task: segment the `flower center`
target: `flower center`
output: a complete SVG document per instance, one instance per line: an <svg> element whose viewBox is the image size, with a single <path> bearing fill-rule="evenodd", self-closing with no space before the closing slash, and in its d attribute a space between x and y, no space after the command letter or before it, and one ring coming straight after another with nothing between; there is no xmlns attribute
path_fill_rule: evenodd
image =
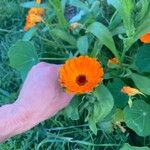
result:
<svg viewBox="0 0 150 150"><path fill-rule="evenodd" d="M86 85L84 84L88 81L87 80L85 75L79 75L76 79L77 84L80 86Z"/></svg>

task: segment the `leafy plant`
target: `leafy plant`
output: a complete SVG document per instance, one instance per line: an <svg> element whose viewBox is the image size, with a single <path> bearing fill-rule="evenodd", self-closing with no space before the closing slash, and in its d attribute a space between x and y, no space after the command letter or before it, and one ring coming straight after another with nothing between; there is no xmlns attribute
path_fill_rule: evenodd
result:
<svg viewBox="0 0 150 150"><path fill-rule="evenodd" d="M149 66L150 59L149 44L143 44L137 40L150 31L150 1L146 0L110 0L106 1L90 0L84 1L78 0L72 1L60 0L49 0L47 3L37 4L33 2L26 2L20 5L26 8L39 7L45 8L45 15L41 23L39 23L26 32L21 40L15 43L10 49L8 54L9 56L11 66L20 71L23 80L32 66L40 61L45 61L51 63L57 63L61 64L70 58L85 55L96 58L102 64L104 71L103 83L96 87L93 92L76 95L69 106L61 113L65 117L73 121L82 121L87 123L93 133L98 136L100 130L104 131L103 124L105 124L105 131L111 129L111 133L118 129L121 133L125 130L129 135L132 130L138 135L143 137L150 136L149 122L150 106L149 98L150 92L149 87L150 89L150 64ZM79 13L70 20L70 23L64 14L66 5L71 5L76 7ZM131 95L130 92L127 96L120 90L126 85L127 85L139 90L143 94L139 95ZM126 143L122 149L136 149L127 144ZM115 57L116 61L115 64L108 60ZM70 27L74 22L79 24L73 28ZM45 143L50 141L43 141L38 147L38 148ZM107 9L110 14L105 14ZM84 145L89 143L87 143L82 141ZM117 112L122 115L116 115ZM76 142L71 140L70 140L70 142ZM147 149L145 146L143 149ZM72 20L77 20L73 22Z"/></svg>

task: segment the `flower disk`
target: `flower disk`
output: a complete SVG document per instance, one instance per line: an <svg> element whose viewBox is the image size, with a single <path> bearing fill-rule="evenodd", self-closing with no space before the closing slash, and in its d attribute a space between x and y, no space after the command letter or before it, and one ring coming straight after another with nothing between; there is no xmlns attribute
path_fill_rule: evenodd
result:
<svg viewBox="0 0 150 150"><path fill-rule="evenodd" d="M90 92L100 83L102 82L103 76L103 69L100 64L95 58L91 58L87 56L81 56L79 57L72 58L68 60L67 60L65 64L60 68L60 75L59 79L62 87L66 88L66 92L69 93L79 94L83 93Z"/></svg>

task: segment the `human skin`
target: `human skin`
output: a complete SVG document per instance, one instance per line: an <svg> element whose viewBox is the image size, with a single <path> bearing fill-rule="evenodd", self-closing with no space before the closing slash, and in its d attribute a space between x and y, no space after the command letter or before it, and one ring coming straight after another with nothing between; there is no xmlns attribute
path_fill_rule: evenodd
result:
<svg viewBox="0 0 150 150"><path fill-rule="evenodd" d="M73 95L70 95L66 94L60 86L58 79L58 71L60 66L58 65L48 64L43 62L34 66L29 73L23 85L17 100L12 104L8 104L1 107L0 108L0 143L11 137L24 132L30 129L41 122L55 115L58 111L62 109L69 104L70 100L72 99Z"/></svg>

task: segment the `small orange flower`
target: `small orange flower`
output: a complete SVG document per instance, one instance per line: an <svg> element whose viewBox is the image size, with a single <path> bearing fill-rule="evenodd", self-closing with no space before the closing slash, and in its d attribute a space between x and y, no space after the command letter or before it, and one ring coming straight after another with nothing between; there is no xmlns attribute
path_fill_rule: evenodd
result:
<svg viewBox="0 0 150 150"><path fill-rule="evenodd" d="M72 23L70 26L70 29L73 30L79 27L81 25L79 23L75 22L76 23Z"/></svg>
<svg viewBox="0 0 150 150"><path fill-rule="evenodd" d="M36 23L41 22L42 21L42 17L38 15L32 14L31 14L27 16L26 19L26 24L24 28L25 32L26 31L36 25Z"/></svg>
<svg viewBox="0 0 150 150"><path fill-rule="evenodd" d="M26 25L24 27L24 31L26 31L36 25L37 24L30 22L32 23L26 23Z"/></svg>
<svg viewBox="0 0 150 150"><path fill-rule="evenodd" d="M36 0L36 3L39 4L41 3L41 0Z"/></svg>
<svg viewBox="0 0 150 150"><path fill-rule="evenodd" d="M150 43L150 32L144 35L140 38L141 42L146 43Z"/></svg>
<svg viewBox="0 0 150 150"><path fill-rule="evenodd" d="M60 68L60 75L59 79L62 87L66 88L66 92L69 93L79 94L83 93L90 92L100 83L102 82L103 76L103 68L102 68L100 63L94 58L91 58L87 56L82 56L73 58L67 60L65 64Z"/></svg>
<svg viewBox="0 0 150 150"><path fill-rule="evenodd" d="M42 21L42 17L38 15L32 14L30 16L29 14L26 18L26 22L33 23L37 23Z"/></svg>
<svg viewBox="0 0 150 150"><path fill-rule="evenodd" d="M138 89L130 87L131 86L125 86L121 89L121 93L122 91L123 93L128 95L129 96L133 96L138 94L142 94L143 96L143 93L138 90Z"/></svg>
<svg viewBox="0 0 150 150"><path fill-rule="evenodd" d="M28 15L32 14L39 15L43 15L44 13L44 8L32 8L28 11Z"/></svg>
<svg viewBox="0 0 150 150"><path fill-rule="evenodd" d="M28 12L28 16L26 18L26 23L24 27L24 31L26 31L36 25L36 23L40 22L44 19L42 19L42 15L44 14L44 9L42 8L31 8ZM36 3L39 4L41 3L41 0L36 0Z"/></svg>
<svg viewBox="0 0 150 150"><path fill-rule="evenodd" d="M114 64L112 65L117 64L120 62L115 58L115 57L108 60L108 64Z"/></svg>

